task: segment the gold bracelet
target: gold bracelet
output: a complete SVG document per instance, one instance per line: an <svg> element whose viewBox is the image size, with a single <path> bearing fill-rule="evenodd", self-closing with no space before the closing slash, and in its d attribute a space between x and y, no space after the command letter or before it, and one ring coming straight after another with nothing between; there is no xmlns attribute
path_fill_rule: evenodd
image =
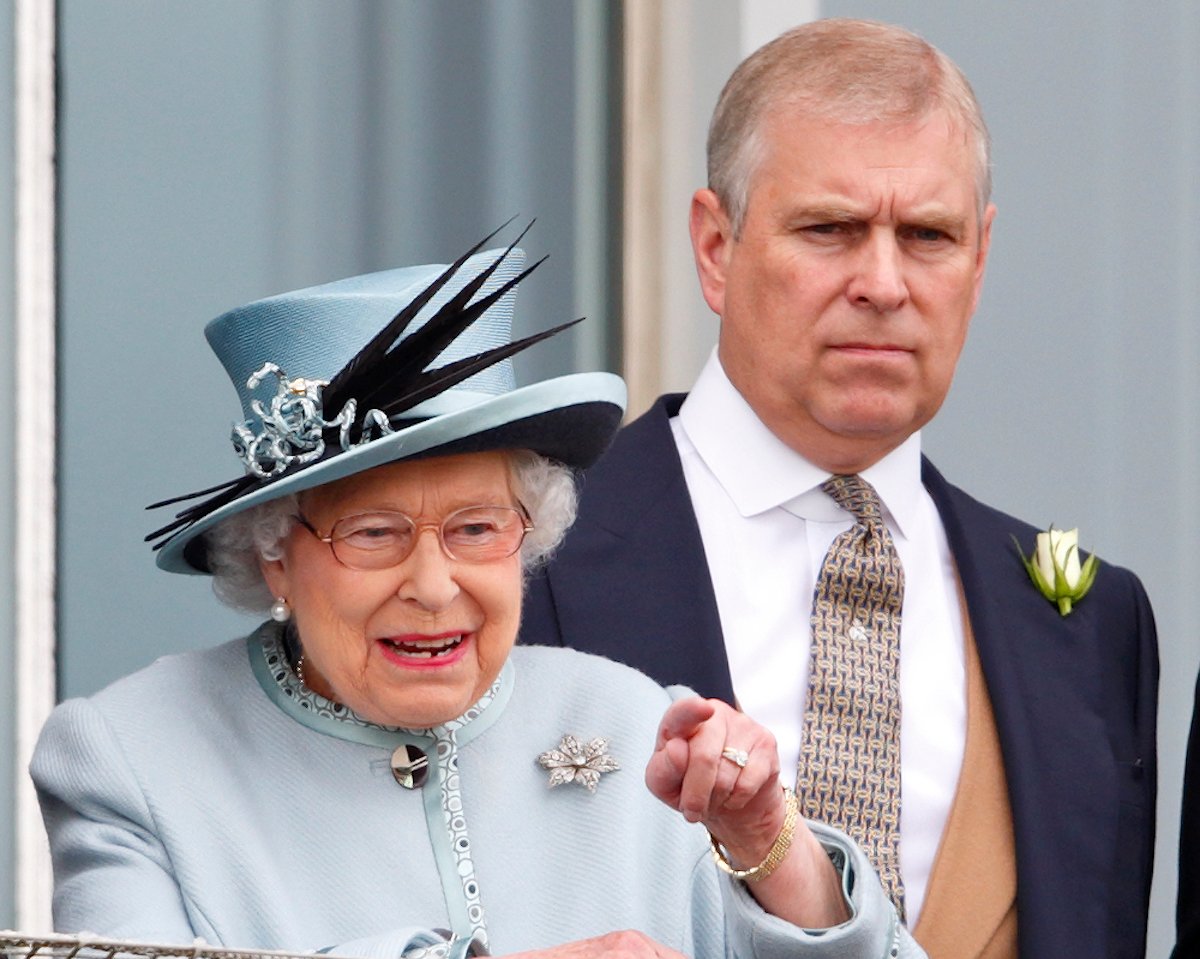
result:
<svg viewBox="0 0 1200 959"><path fill-rule="evenodd" d="M734 868L718 840L710 834L710 839L714 861L721 870L736 879L752 882L759 881L773 872L786 856L794 838L795 828L798 817L798 804L795 794L791 789L784 788L785 819L781 830L763 861L756 866L742 871Z"/></svg>

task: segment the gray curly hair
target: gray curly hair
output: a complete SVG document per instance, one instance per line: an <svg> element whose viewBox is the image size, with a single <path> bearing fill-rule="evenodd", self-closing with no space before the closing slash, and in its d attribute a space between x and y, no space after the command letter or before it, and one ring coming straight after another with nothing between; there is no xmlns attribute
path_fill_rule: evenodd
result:
<svg viewBox="0 0 1200 959"><path fill-rule="evenodd" d="M261 572L260 561L280 559L282 555L282 542L295 524L299 508L298 497L291 494L250 509L231 517L207 533L208 564L213 574L213 589L218 598L228 606L252 613L265 613L274 601ZM527 574L548 560L576 517L577 494L573 473L564 465L527 450L506 451L516 496L529 513L533 528L523 542L520 553L523 572Z"/></svg>

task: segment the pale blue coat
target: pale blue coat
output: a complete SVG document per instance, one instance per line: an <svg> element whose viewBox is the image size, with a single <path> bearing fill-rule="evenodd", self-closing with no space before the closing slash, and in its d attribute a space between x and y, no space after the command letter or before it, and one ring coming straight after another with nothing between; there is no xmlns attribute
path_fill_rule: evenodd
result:
<svg viewBox="0 0 1200 959"><path fill-rule="evenodd" d="M393 957L456 933L458 954L476 937L495 955L540 948L630 927L699 959L727 956L798 957L918 955L857 848L833 829L817 833L843 867L854 919L834 930L810 934L762 912L743 886L718 872L709 857L707 833L652 798L642 778L670 694L641 674L607 660L564 649L516 648L487 707L468 714L455 733L439 728L442 756L423 789L409 791L396 784L388 762L395 746L408 742L438 752L429 735L370 726L330 712L327 702L302 691L282 658L277 627L269 623L249 638L202 652L164 658L94 696L59 705L45 727L31 766L51 840L55 873L54 917L57 930L180 943L200 937L213 944ZM604 737L621 769L604 774L594 794L574 782L552 789L537 757L569 733L585 739Z"/></svg>

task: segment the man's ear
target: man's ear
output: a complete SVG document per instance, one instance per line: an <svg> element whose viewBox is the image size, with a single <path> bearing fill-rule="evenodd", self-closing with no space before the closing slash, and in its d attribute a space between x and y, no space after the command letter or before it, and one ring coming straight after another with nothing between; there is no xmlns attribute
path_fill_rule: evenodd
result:
<svg viewBox="0 0 1200 959"><path fill-rule="evenodd" d="M689 226L695 262L702 292L707 304L719 316L723 316L726 276L729 259L735 240L733 236L731 222L718 197L712 190L705 188L697 191L693 196L690 209Z"/></svg>
<svg viewBox="0 0 1200 959"><path fill-rule="evenodd" d="M981 294L987 259L990 248L991 231L996 212L995 204L989 204L985 210L981 221L979 243L976 256L973 299L971 309L973 314L977 306Z"/></svg>

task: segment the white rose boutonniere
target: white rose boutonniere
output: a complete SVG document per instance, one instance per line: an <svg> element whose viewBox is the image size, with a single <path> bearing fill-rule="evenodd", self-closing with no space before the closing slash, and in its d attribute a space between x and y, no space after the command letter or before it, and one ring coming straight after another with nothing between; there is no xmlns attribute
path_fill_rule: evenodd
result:
<svg viewBox="0 0 1200 959"><path fill-rule="evenodd" d="M1044 597L1057 605L1061 615L1065 617L1072 611L1073 604L1078 603L1089 591L1094 581L1099 564L1098 558L1093 553L1081 564L1078 546L1078 529L1058 530L1052 525L1048 531L1037 533L1035 552L1029 557L1025 556L1018 541L1014 539L1023 563L1032 581Z"/></svg>

